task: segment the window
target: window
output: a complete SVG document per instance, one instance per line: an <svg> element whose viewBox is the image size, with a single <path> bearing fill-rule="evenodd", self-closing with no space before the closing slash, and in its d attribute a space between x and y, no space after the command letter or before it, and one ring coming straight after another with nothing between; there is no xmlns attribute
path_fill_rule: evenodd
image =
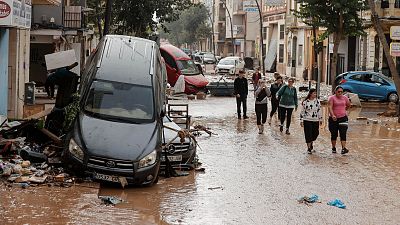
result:
<svg viewBox="0 0 400 225"><path fill-rule="evenodd" d="M85 103L85 112L97 117L105 119L124 122L141 123L150 122L154 121L154 103L152 87L148 86L135 85L126 83L115 82L99 80L95 80L92 84Z"/></svg>
<svg viewBox="0 0 400 225"><path fill-rule="evenodd" d="M197 67L192 60L177 60L177 64L180 71L181 69L182 74L187 75L195 75L200 74L200 72Z"/></svg>
<svg viewBox="0 0 400 225"><path fill-rule="evenodd" d="M284 39L285 31L284 25L280 25L280 39Z"/></svg>
<svg viewBox="0 0 400 225"><path fill-rule="evenodd" d="M362 75L360 74L356 74L358 75L354 75L349 78L356 81L362 81Z"/></svg>
<svg viewBox="0 0 400 225"><path fill-rule="evenodd" d="M171 55L166 52L162 50L161 49L161 54L165 61L167 65L173 68L178 69L176 63L174 59Z"/></svg>
<svg viewBox="0 0 400 225"><path fill-rule="evenodd" d="M263 39L266 39L267 37L267 27L263 27Z"/></svg>
<svg viewBox="0 0 400 225"><path fill-rule="evenodd" d="M303 53L303 45L299 45L298 48L298 65L300 66L302 65Z"/></svg>
<svg viewBox="0 0 400 225"><path fill-rule="evenodd" d="M279 44L279 63L283 63L284 59L284 44Z"/></svg>
<svg viewBox="0 0 400 225"><path fill-rule="evenodd" d="M393 7L397 8L400 8L400 0L395 0L395 6Z"/></svg>

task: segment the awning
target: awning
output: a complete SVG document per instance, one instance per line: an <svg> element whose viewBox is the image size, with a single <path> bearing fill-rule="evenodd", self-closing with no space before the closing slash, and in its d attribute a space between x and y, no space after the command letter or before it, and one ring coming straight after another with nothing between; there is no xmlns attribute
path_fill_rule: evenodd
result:
<svg viewBox="0 0 400 225"><path fill-rule="evenodd" d="M33 0L32 3L32 5L54 5L59 6L61 4L61 0Z"/></svg>

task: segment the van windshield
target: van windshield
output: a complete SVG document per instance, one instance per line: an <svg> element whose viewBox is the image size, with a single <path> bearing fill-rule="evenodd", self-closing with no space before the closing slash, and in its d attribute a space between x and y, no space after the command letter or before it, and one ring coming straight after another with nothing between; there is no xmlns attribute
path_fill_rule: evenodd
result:
<svg viewBox="0 0 400 225"><path fill-rule="evenodd" d="M95 80L92 84L85 103L85 111L99 117L106 119L138 123L154 122L154 113L153 92L151 87L147 86L142 86L124 83L99 80Z"/></svg>
<svg viewBox="0 0 400 225"><path fill-rule="evenodd" d="M180 70L181 70L183 75L196 75L200 74L200 72L195 64L192 60L177 60L177 65L179 69Z"/></svg>

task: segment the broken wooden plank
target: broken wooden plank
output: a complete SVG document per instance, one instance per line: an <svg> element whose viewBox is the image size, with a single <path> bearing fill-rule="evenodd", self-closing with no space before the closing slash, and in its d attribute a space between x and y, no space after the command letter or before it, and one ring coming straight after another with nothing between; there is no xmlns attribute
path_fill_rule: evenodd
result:
<svg viewBox="0 0 400 225"><path fill-rule="evenodd" d="M45 110L36 114L30 116L25 119L29 119L27 120L31 119L39 119L44 117L48 115L52 112L53 108L49 108Z"/></svg>
<svg viewBox="0 0 400 225"><path fill-rule="evenodd" d="M47 136L57 144L62 144L62 140L54 134L50 132L50 131L45 128L41 128L43 129L40 129L42 133L43 133Z"/></svg>

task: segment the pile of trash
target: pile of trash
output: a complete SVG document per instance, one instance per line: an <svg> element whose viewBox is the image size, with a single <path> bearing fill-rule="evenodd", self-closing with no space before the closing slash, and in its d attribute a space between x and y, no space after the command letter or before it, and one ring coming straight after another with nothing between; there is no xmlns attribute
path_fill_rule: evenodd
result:
<svg viewBox="0 0 400 225"><path fill-rule="evenodd" d="M69 174L65 173L62 167L49 166L46 162L40 163L32 163L27 160L23 160L20 156L16 156L11 159L0 159L0 175L3 181L8 181L9 186L16 186L24 188L31 186L36 186L42 184L47 184L50 186L56 186L69 187L75 180Z"/></svg>
<svg viewBox="0 0 400 225"><path fill-rule="evenodd" d="M68 187L74 180L69 174L65 173L61 163L62 141L56 136L43 127L43 120L33 119L31 120L25 120L8 122L6 121L0 124L0 180L7 181L10 186L18 186L23 188L48 183L46 184Z"/></svg>

